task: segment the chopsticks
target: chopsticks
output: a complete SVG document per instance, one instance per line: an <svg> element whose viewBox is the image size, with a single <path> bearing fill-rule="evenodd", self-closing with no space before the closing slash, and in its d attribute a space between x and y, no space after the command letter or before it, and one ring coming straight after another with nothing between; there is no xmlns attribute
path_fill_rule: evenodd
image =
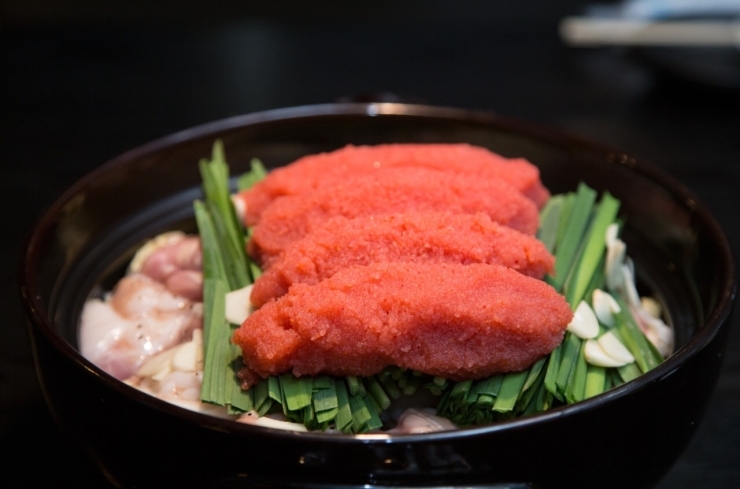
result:
<svg viewBox="0 0 740 489"><path fill-rule="evenodd" d="M617 18L573 17L565 17L559 25L560 36L566 44L577 47L622 46L735 47L740 48L740 22L736 20L686 20L658 21Z"/></svg>

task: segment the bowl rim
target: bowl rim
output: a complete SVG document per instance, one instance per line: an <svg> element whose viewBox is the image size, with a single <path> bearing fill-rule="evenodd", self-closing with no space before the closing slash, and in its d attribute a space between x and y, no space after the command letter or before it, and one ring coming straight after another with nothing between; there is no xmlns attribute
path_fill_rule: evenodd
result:
<svg viewBox="0 0 740 489"><path fill-rule="evenodd" d="M401 103L356 103L348 102L279 108L230 117L195 126L154 140L127 151L92 170L80 178L50 204L28 233L22 255L19 277L20 293L30 327L34 324L55 348L74 363L120 394L204 428L227 432L275 436L279 438L307 440L313 442L332 440L332 443L413 443L445 440L519 429L592 410L614 399L618 399L671 375L689 358L701 351L717 334L730 315L737 289L737 266L728 240L718 221L689 189L655 166L612 148L551 127L547 127L479 110ZM538 140L564 147L568 146L603 153L608 162L626 166L666 190L686 209L707 226L721 254L720 261L729 264L721 280L717 304L706 317L704 322L684 345L656 368L627 383L586 400L523 417L481 426L466 427L448 431L420 434L330 434L319 432L293 432L240 423L183 408L140 391L102 371L56 333L32 278L38 249L43 248L44 237L52 231L62 209L81 190L101 175L137 159L193 139L202 139L249 126L289 120L308 119L327 116L414 117L441 119L470 123L475 122L504 129Z"/></svg>

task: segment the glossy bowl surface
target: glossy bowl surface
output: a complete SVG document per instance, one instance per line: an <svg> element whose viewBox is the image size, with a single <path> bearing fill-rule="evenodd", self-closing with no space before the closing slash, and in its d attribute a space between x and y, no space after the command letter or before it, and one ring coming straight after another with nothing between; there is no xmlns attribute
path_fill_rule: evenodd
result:
<svg viewBox="0 0 740 489"><path fill-rule="evenodd" d="M52 204L31 233L21 269L21 290L26 308L37 369L47 402L61 427L85 448L112 482L120 486L253 487L279 486L348 487L484 485L491 487L651 487L666 473L691 439L718 377L727 337L736 281L735 265L726 237L713 217L683 186L651 166L622 153L568 135L479 112L404 104L334 104L274 110L223 120L178 133L125 153L84 177ZM539 166L544 184L554 193L574 190L580 181L619 197L626 220L624 238L637 266L640 285L656 293L667 308L680 348L665 363L634 381L585 402L522 419L437 434L392 436L382 435L339 436L316 433L291 433L244 425L187 411L139 392L105 374L77 353L77 324L82 305L91 292L112 286L137 247L147 238L168 229L194 230L191 201L200 196L197 162L209 154L214 139L222 138L233 174L245 171L254 156L271 168L286 164L302 155L335 149L348 144L374 144L392 142L469 142L511 157L525 157Z"/></svg>

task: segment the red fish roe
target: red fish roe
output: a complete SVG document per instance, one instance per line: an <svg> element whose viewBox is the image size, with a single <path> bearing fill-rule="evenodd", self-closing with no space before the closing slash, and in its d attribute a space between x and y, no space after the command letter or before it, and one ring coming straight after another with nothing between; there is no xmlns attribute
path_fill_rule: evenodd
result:
<svg viewBox="0 0 740 489"><path fill-rule="evenodd" d="M348 266L394 261L468 263L492 263L509 267L532 277L541 278L554 267L554 258L540 241L535 238L494 222L485 214L455 214L448 212L409 212L409 213L362 217L353 219L341 217L333 218L287 248L282 256L255 282L251 296L252 304L259 307L269 300L284 295L293 283L314 284Z"/></svg>
<svg viewBox="0 0 740 489"><path fill-rule="evenodd" d="M251 315L235 333L232 340L242 348L245 366L262 377L288 372L298 375L370 375L380 372L385 366L394 365L456 380L483 378L499 373L524 370L560 343L573 314L564 298L546 283L498 265L470 264L388 262L344 269L316 285L296 284L280 299L268 303Z"/></svg>
<svg viewBox="0 0 740 489"><path fill-rule="evenodd" d="M321 187L314 191L278 199L265 210L259 223L255 227L249 245L249 253L266 268L289 244L299 239L332 217L341 216L349 218L412 211L448 211L456 213L485 213L494 221L529 234L535 234L539 223L538 211L534 203L512 187L499 180L481 178L475 175L455 174L420 168L393 168L373 175L353 178L342 184Z"/></svg>
<svg viewBox="0 0 740 489"><path fill-rule="evenodd" d="M272 171L267 178L251 189L240 194L246 206L246 223L251 226L258 222L262 213L273 200L281 196L298 194L312 190L320 186L341 183L351 175L372 174L389 168L406 167L419 167L454 173L465 173L482 177L500 179L510 184L541 207L549 197L549 193L541 182L538 168L523 158L507 159L484 148L463 144L386 144L374 146L347 146L336 151L306 156L285 167Z"/></svg>

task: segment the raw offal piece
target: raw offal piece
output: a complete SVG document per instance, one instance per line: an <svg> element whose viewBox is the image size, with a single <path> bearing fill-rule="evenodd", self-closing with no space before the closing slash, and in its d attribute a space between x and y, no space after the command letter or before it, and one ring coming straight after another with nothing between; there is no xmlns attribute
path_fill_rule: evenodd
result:
<svg viewBox="0 0 740 489"><path fill-rule="evenodd" d="M239 195L246 205L246 222L250 227L258 222L262 213L273 200L282 196L300 194L324 185L330 185L343 182L352 175L371 174L390 168L403 167L419 167L454 173L466 173L483 178L495 178L505 181L533 200L538 207L543 206L550 194L541 182L538 168L524 158L507 159L484 148L463 144L386 144L374 146L347 146L335 151L306 156L299 159L287 166L273 170L263 181Z"/></svg>
<svg viewBox="0 0 740 489"><path fill-rule="evenodd" d="M251 303L258 308L269 300L284 295L293 283L315 284L348 266L394 261L424 262L473 263L491 263L505 266L532 277L541 278L553 269L554 258L540 241L534 237L495 223L486 214L455 214L448 212L409 212L409 213L362 217L354 219L339 217L333 218L290 246L254 284L251 295Z"/></svg>
<svg viewBox="0 0 740 489"><path fill-rule="evenodd" d="M296 284L280 299L269 302L250 316L235 332L232 340L241 347L246 367L261 377L289 372L298 376L322 374L372 376L390 364L456 380L483 378L499 373L523 370L555 348L560 342L573 314L564 298L546 283L498 265L388 262L344 269L316 285Z"/></svg>
<svg viewBox="0 0 740 489"><path fill-rule="evenodd" d="M350 218L413 211L448 211L456 213L485 213L494 221L532 235L536 232L539 222L538 211L534 203L512 187L499 180L487 179L465 174L454 174L419 168L394 168L369 176L356 177L342 184L321 187L311 192L277 199L263 214L259 224L254 227L248 251L265 269L289 245L333 217L340 216Z"/></svg>

